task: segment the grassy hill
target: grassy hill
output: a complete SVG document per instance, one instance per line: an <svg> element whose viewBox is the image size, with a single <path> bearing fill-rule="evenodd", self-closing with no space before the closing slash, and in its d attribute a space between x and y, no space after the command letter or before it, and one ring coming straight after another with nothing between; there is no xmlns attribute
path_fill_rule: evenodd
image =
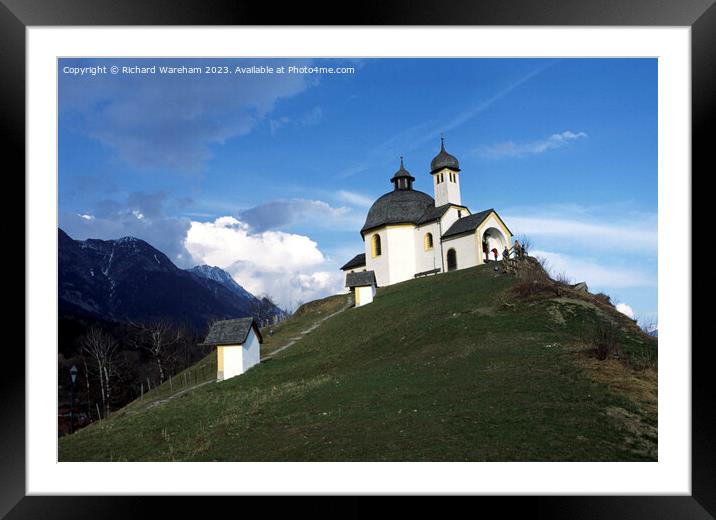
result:
<svg viewBox="0 0 716 520"><path fill-rule="evenodd" d="M309 304L267 338L261 355L294 338L296 343L240 376L224 382L203 384L172 399L149 399L144 403L135 402L107 419L59 440L59 460L141 461L347 461L532 461L657 460L656 340L647 336L605 300L551 281L509 276L482 266L380 288L373 304L339 312L306 335L299 333L346 304L345 295ZM601 361L595 357L594 340L607 329L620 348Z"/></svg>

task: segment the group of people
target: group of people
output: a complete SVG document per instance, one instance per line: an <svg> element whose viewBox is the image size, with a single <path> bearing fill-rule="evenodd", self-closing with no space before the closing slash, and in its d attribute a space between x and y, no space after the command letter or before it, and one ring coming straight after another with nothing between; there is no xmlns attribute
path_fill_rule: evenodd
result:
<svg viewBox="0 0 716 520"><path fill-rule="evenodd" d="M520 244L518 240L515 240L512 248L505 247L502 253L503 260L506 261L506 265L512 264L512 261L521 260L528 254L524 244ZM490 250L486 240L482 242L483 252L485 256L485 261L489 262L489 254L492 253L496 263L498 256L498 248L493 248ZM497 271L499 267L495 266L495 270Z"/></svg>

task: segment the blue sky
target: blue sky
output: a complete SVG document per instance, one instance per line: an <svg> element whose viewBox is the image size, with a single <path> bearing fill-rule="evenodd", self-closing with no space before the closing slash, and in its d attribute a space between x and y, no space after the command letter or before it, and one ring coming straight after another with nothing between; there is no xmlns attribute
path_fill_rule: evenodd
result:
<svg viewBox="0 0 716 520"><path fill-rule="evenodd" d="M75 238L115 238L130 234L148 240L183 268L203 262L221 266L252 292L271 294L287 307L340 289L340 266L363 247L359 232L371 201L392 188L388 180L398 167L400 154L416 179L415 188L432 194L428 164L439 148L439 135L444 132L447 149L461 161L462 201L474 211L495 207L516 235L525 234L554 270L628 305L643 321L657 321L657 59L336 59L182 60L62 59L59 74L59 225ZM353 67L354 73L214 74L72 74L71 68L117 65L227 66L231 71L251 65Z"/></svg>

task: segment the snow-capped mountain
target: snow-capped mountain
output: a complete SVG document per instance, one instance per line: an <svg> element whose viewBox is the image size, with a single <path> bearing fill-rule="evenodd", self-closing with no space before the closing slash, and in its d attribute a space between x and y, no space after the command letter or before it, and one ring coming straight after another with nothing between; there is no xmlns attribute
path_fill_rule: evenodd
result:
<svg viewBox="0 0 716 520"><path fill-rule="evenodd" d="M250 299L255 297L234 280L230 274L218 267L206 265L200 265L186 270L196 275L202 279L215 281L233 292L240 297Z"/></svg>
<svg viewBox="0 0 716 520"><path fill-rule="evenodd" d="M202 329L212 320L256 315L261 301L245 290L226 273L217 268L202 266L198 269L184 270L174 265L168 257L145 241L128 236L115 240L74 240L59 228L58 232L59 262L59 314L85 316L115 321L140 320L151 318L167 318ZM203 276L202 272L209 272L211 276Z"/></svg>
<svg viewBox="0 0 716 520"><path fill-rule="evenodd" d="M231 275L219 267L206 265L199 265L187 270L194 275L207 286L208 289L214 291L215 284L219 284L233 293L239 298L244 299L251 302L252 310L252 314L261 323L272 320L276 315L280 318L285 317L285 312L265 297L256 297L245 289L238 283L234 279Z"/></svg>

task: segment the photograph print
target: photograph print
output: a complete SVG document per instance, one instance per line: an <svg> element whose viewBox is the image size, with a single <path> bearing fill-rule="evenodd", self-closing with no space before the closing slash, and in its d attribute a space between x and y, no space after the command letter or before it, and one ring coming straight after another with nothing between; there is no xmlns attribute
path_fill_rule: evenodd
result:
<svg viewBox="0 0 716 520"><path fill-rule="evenodd" d="M658 62L656 58L350 58L59 58L58 65L58 461L356 461L573 461L658 462L657 118Z"/></svg>

